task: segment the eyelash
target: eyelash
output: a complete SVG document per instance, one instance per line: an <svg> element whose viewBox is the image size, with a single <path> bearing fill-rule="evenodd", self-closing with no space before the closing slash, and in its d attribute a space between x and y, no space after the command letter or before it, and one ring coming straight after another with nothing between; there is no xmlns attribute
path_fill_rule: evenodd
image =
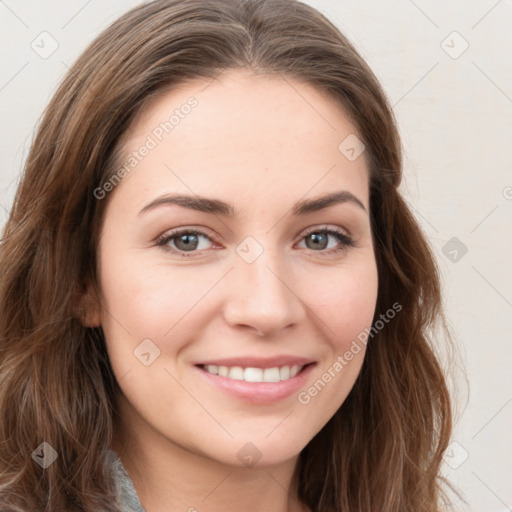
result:
<svg viewBox="0 0 512 512"><path fill-rule="evenodd" d="M205 237L212 241L210 237L202 230L194 228L195 229L177 229L161 236L155 242L156 246L161 247L165 250L178 255L181 257L194 257L199 251L182 251L172 248L167 245L170 241L182 235L187 234L200 235ZM301 241L308 236L314 233L316 234L320 233L330 235L336 238L340 243L340 247L327 251L323 250L317 251L306 249L310 252L315 253L323 253L327 256L333 255L345 250L349 247L354 247L355 245L354 241L349 236L342 232L328 227L317 228L311 229L302 235Z"/></svg>

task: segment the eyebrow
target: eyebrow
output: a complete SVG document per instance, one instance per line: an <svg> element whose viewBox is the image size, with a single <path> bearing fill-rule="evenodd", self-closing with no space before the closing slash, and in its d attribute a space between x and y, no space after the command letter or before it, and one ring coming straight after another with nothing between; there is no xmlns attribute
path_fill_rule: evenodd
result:
<svg viewBox="0 0 512 512"><path fill-rule="evenodd" d="M139 213L139 215L143 214L160 206L172 204L206 213L229 217L233 217L237 214L234 206L221 200L199 196L181 195L165 195L157 198L145 206ZM299 216L316 212L337 204L351 203L356 205L367 213L367 210L363 203L355 195L348 191L339 191L313 199L302 200L296 203L292 208L292 214Z"/></svg>

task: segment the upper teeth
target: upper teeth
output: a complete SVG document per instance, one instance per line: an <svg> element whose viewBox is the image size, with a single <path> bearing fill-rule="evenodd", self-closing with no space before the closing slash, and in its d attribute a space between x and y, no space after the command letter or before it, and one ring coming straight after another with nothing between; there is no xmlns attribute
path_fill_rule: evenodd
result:
<svg viewBox="0 0 512 512"><path fill-rule="evenodd" d="M303 367L299 365L268 368L265 369L252 367L243 368L238 366L232 367L213 365L205 365L204 368L209 373L238 380L244 380L248 382L277 382L291 378L297 375Z"/></svg>

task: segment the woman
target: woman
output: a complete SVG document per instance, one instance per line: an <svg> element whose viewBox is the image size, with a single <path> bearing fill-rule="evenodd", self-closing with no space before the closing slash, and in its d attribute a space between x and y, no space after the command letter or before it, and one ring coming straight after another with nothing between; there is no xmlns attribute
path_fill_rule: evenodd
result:
<svg viewBox="0 0 512 512"><path fill-rule="evenodd" d="M373 73L338 29L314 9L294 0L153 1L129 11L95 39L71 69L48 106L29 155L1 244L0 325L0 407L0 501L2 511L142 511L182 510L439 512L444 498L440 465L451 434L450 401L443 373L431 345L431 331L442 316L438 273L428 243L397 190L402 174L400 142L392 112Z"/></svg>

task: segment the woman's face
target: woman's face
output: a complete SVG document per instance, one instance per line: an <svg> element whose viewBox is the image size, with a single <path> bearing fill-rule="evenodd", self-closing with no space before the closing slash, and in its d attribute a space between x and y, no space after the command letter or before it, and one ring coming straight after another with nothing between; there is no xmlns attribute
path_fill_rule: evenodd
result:
<svg viewBox="0 0 512 512"><path fill-rule="evenodd" d="M123 394L119 405L124 429L138 442L162 449L173 446L230 465L274 464L294 458L337 411L354 384L364 359L364 345L352 343L371 324L375 309L378 281L369 218L368 170L350 122L338 106L315 89L293 80L258 76L245 72L228 72L215 81L194 82L153 99L128 130L124 152L126 168L96 195L109 201L99 247L100 308L91 317L102 326L112 367ZM338 193L337 200L319 200Z"/></svg>

